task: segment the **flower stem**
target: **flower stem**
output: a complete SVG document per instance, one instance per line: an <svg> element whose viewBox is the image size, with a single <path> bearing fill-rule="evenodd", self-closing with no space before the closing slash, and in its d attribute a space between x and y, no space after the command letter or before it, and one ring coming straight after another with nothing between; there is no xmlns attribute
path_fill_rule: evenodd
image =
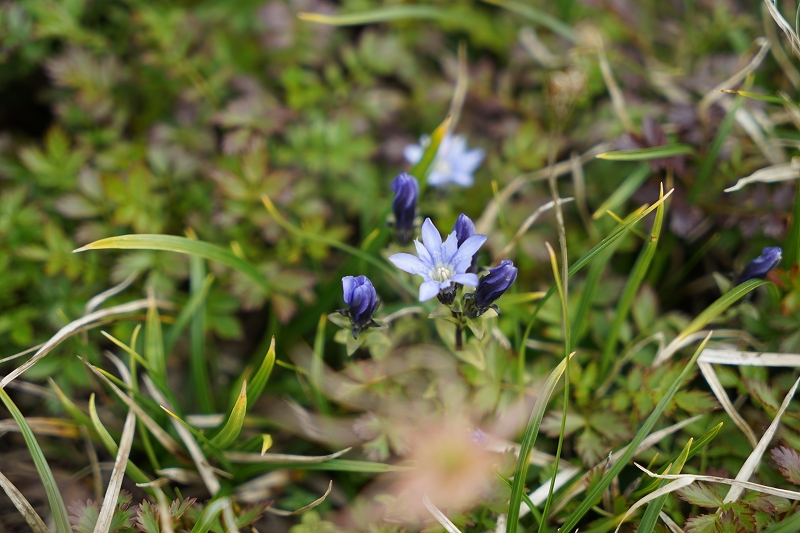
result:
<svg viewBox="0 0 800 533"><path fill-rule="evenodd" d="M460 352L463 348L463 327L460 323L456 325L455 340L455 350ZM452 316L461 322L461 314L454 311L452 311Z"/></svg>

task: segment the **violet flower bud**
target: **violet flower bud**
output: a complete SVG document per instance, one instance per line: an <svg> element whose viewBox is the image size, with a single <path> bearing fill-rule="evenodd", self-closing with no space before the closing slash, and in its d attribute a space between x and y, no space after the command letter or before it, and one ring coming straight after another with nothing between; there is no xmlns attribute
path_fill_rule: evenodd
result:
<svg viewBox="0 0 800 533"><path fill-rule="evenodd" d="M348 276L342 278L344 301L348 305L349 309L341 309L337 311L344 316L350 318L353 336L356 340L359 333L366 328L379 326L372 318L373 314L379 305L379 302L376 291L370 280L365 276L361 275L356 277Z"/></svg>
<svg viewBox="0 0 800 533"><path fill-rule="evenodd" d="M453 227L453 231L456 233L458 246L461 246L461 244L476 233L475 227L473 222L469 217L462 213L458 217ZM467 268L466 272L471 273L477 273L477 252L472 258L471 265Z"/></svg>
<svg viewBox="0 0 800 533"><path fill-rule="evenodd" d="M392 205L395 218L395 237L398 243L402 245L406 245L410 243L413 237L414 231L414 222L416 215L417 200L419 192L419 185L416 178L406 173L400 173L391 183L391 188L395 193L394 199Z"/></svg>
<svg viewBox="0 0 800 533"><path fill-rule="evenodd" d="M782 258L782 249L779 247L766 247L762 249L762 254L748 263L738 277L736 283L738 285L748 280L758 278L763 279L773 269L778 266Z"/></svg>
<svg viewBox="0 0 800 533"><path fill-rule="evenodd" d="M470 318L476 318L485 313L488 309L492 309L499 313L499 310L494 302L513 284L517 276L518 271L510 260L503 260L498 266L489 270L489 273L479 280L478 286L474 293L465 295L464 313Z"/></svg>

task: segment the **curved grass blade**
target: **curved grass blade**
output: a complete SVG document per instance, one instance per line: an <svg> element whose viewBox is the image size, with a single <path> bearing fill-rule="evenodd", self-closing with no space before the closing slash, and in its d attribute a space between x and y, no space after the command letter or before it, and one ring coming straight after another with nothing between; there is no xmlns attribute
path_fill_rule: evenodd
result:
<svg viewBox="0 0 800 533"><path fill-rule="evenodd" d="M435 160L442 141L449 130L451 121L449 116L431 133L429 144L425 149L421 158L417 163L410 168L409 173L418 179L420 187L420 194L423 193L427 185L427 176Z"/></svg>
<svg viewBox="0 0 800 533"><path fill-rule="evenodd" d="M213 500L206 506L190 533L207 533L217 520L218 516L229 501L228 497Z"/></svg>
<svg viewBox="0 0 800 533"><path fill-rule="evenodd" d="M574 31L571 27L554 17L530 5L510 0L483 0L484 2L501 7L526 18L532 22L537 23L566 38L572 41L576 41L577 37Z"/></svg>
<svg viewBox="0 0 800 533"><path fill-rule="evenodd" d="M77 249L72 253L104 249L130 249L167 251L201 257L229 267L245 275L260 286L268 295L273 289L266 279L253 265L224 248L216 245L179 236L152 234L141 234L139 235L126 235L99 240Z"/></svg>
<svg viewBox="0 0 800 533"><path fill-rule="evenodd" d="M287 511L269 507L265 509L266 511L279 516L293 516L301 514L318 506L325 500L332 490L332 481L329 481L329 485L325 493L319 498L309 504L302 507L294 511Z"/></svg>
<svg viewBox="0 0 800 533"><path fill-rule="evenodd" d="M525 480L530 462L530 458L549 399L555 389L560 378L564 372L568 363L574 354L570 354L562 360L556 368L552 371L540 392L531 414L520 448L519 455L515 472L509 504L507 529L507 533L516 533L518 525L520 510L525 484Z"/></svg>
<svg viewBox="0 0 800 533"><path fill-rule="evenodd" d="M660 146L633 150L615 151L609 151L597 155L598 159L618 161L644 161L682 155L694 154L694 149L689 145L679 144Z"/></svg>
<svg viewBox="0 0 800 533"><path fill-rule="evenodd" d="M309 463L321 463L333 460L348 452L353 448L346 448L332 454L321 456L308 456L284 454L251 453L247 452L226 452L225 457L230 461L234 463L259 463L282 464L287 463L298 464Z"/></svg>
<svg viewBox="0 0 800 533"><path fill-rule="evenodd" d="M626 282L619 300L614 318L609 328L601 356L599 378L601 382L611 367L620 332L654 257L660 240L660 234L664 218L666 203L661 203L656 211L654 223L651 231L650 238L641 252ZM660 195L663 197L663 188Z"/></svg>
<svg viewBox="0 0 800 533"><path fill-rule="evenodd" d="M218 448L224 449L234 442L241 432L245 417L247 406L247 382L243 381L239 395L230 413L226 419L224 425L216 435L211 439L211 443Z"/></svg>
<svg viewBox="0 0 800 533"><path fill-rule="evenodd" d="M4 389L0 389L0 398L18 425L28 448L45 490L55 525L57 533L71 533L72 529L70 523L66 507L56 481L44 455L33 433L24 416L13 402Z"/></svg>
<svg viewBox="0 0 800 533"><path fill-rule="evenodd" d="M562 531L573 531L585 514L602 498L602 494L632 457L641 443L647 436L667 406L690 373L697 359L710 338L710 333L701 344L680 374L671 385L637 433L621 455L596 485L592 489L578 506L570 515L566 522L562 527Z"/></svg>
<svg viewBox="0 0 800 533"><path fill-rule="evenodd" d="M652 366L658 366L667 360L682 344L684 340L692 334L698 332L715 318L721 314L737 301L753 290L763 285L769 284L769 281L758 279L751 279L735 287L723 295L702 312L684 328L676 338L660 353L656 357Z"/></svg>
<svg viewBox="0 0 800 533"><path fill-rule="evenodd" d="M318 13L301 12L297 15L300 20L335 26L350 26L409 19L438 20L445 20L450 16L447 10L433 6L421 5L401 5L374 9L357 13L338 15L326 15Z"/></svg>

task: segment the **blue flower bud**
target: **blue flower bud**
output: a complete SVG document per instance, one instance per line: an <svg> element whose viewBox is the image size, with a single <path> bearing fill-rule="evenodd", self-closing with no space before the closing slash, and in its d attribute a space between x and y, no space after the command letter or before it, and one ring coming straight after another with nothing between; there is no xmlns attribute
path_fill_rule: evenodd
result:
<svg viewBox="0 0 800 533"><path fill-rule="evenodd" d="M337 310L339 313L350 318L353 336L356 340L359 333L364 329L371 327L379 327L372 318L373 314L379 305L379 302L376 291L370 280L365 276L361 275L356 277L348 276L342 278L344 300L349 308Z"/></svg>
<svg viewBox="0 0 800 533"><path fill-rule="evenodd" d="M395 237L398 242L403 245L409 244L413 238L414 230L414 222L416 215L416 207L419 190L419 185L416 178L406 173L401 173L392 181L390 186L395 193L393 204L393 210L395 218Z"/></svg>
<svg viewBox="0 0 800 533"><path fill-rule="evenodd" d="M453 231L456 233L458 246L459 246L470 237L476 234L474 223L469 217L462 213L458 217L453 227ZM471 273L477 273L477 252L473 257L469 268L467 268L466 272Z"/></svg>
<svg viewBox="0 0 800 533"><path fill-rule="evenodd" d="M479 280L478 286L474 293L465 295L464 313L470 318L475 318L483 314L489 309L493 309L499 313L499 310L494 303L514 282L517 276L518 271L510 260L503 260L498 266L489 270L489 273Z"/></svg>
<svg viewBox="0 0 800 533"><path fill-rule="evenodd" d="M773 269L778 266L782 258L782 249L779 247L766 247L762 249L762 254L748 263L739 276L736 282L737 285L751 279L759 278L763 279Z"/></svg>

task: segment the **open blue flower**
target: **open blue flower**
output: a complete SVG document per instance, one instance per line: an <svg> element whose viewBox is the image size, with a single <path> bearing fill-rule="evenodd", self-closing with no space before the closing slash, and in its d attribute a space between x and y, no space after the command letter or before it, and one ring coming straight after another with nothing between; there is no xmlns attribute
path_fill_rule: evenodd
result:
<svg viewBox="0 0 800 533"><path fill-rule="evenodd" d="M486 240L487 236L479 234L468 237L459 247L456 233L454 230L443 243L441 236L428 217L424 222L421 229L422 243L418 240L414 241L418 257L407 253L400 253L392 255L388 259L396 266L406 272L422 276L425 281L420 285L419 301L426 301L438 295L440 291L445 291L450 289L451 284L458 283L469 286L477 286L478 278L476 274L465 272L471 265L473 256Z"/></svg>
<svg viewBox="0 0 800 533"><path fill-rule="evenodd" d="M451 183L464 187L471 187L475 181L473 175L481 163L484 157L484 151L479 148L468 150L464 136L447 133L440 143L427 183L432 186L441 186ZM404 156L409 163L416 164L421 159L426 148L430 141L430 137L426 135L421 137L419 145L407 145L404 149Z"/></svg>

